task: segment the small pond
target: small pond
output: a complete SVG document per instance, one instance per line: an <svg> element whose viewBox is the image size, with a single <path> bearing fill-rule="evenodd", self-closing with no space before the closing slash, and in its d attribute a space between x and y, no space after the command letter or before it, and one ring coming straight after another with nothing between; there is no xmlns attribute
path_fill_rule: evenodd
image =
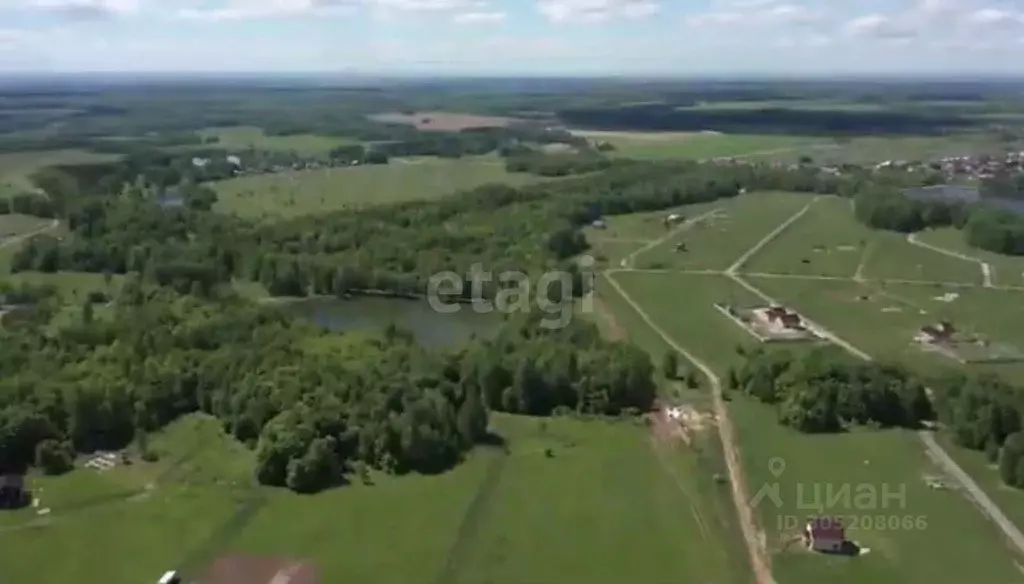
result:
<svg viewBox="0 0 1024 584"><path fill-rule="evenodd" d="M468 340L473 336L486 337L494 333L503 321L499 313L478 313L470 306L460 306L458 312L446 314L435 311L427 301L372 297L362 297L350 299L322 298L298 301L288 305L288 310L324 328L335 331L345 331L383 329L390 324L411 331L422 345L430 347L448 347L458 345Z"/></svg>

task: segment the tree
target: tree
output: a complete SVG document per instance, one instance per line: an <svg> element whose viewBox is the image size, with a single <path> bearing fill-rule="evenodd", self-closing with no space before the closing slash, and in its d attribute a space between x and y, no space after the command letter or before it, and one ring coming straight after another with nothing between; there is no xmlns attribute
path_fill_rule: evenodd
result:
<svg viewBox="0 0 1024 584"><path fill-rule="evenodd" d="M66 473L73 469L74 465L74 451L70 443L66 441L60 441L52 439L41 441L36 447L35 460L35 465L49 475L58 475Z"/></svg>
<svg viewBox="0 0 1024 584"><path fill-rule="evenodd" d="M1018 477L1018 467L1022 459L1024 459L1024 435L1018 432L1008 436L1002 447L999 457L999 469L1000 475L1004 483L1011 486L1019 486L1023 477Z"/></svg>
<svg viewBox="0 0 1024 584"><path fill-rule="evenodd" d="M662 373L666 379L673 380L677 378L679 365L678 360L678 354L674 351L670 350L663 355L662 366Z"/></svg>

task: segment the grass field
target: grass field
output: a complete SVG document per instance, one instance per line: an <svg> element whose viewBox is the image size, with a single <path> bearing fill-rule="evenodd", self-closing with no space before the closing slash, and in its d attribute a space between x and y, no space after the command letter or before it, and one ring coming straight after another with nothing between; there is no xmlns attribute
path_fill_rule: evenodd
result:
<svg viewBox="0 0 1024 584"><path fill-rule="evenodd" d="M1001 153L1008 146L998 141L994 135L982 134L960 134L949 136L870 137L858 137L838 142L836 147L807 152L817 162L823 164L839 164L843 163L864 164L881 162L887 160L924 161L950 156L993 154Z"/></svg>
<svg viewBox="0 0 1024 584"><path fill-rule="evenodd" d="M283 136L267 136L261 128L245 126L222 128L212 128L200 131L200 135L205 138L214 136L219 139L215 146L230 150L258 149L263 150L291 151L303 156L313 156L324 155L337 146L360 143L356 140L339 137L322 136L306 134Z"/></svg>
<svg viewBox="0 0 1024 584"><path fill-rule="evenodd" d="M322 581L370 581L387 583L486 582L517 584L521 582L674 581L748 583L741 549L732 545L729 499L721 497L702 458L689 452L655 454L648 430L636 422L547 420L495 415L494 428L508 440L508 454L490 448L475 451L466 462L442 476L374 477L375 486L357 484L311 496L249 486L253 454L223 436L216 420L189 415L150 439L151 447L161 455L159 463L138 463L103 473L82 469L60 478L34 477L34 492L51 512L43 522L30 509L0 516L0 561L13 581L46 584L75 580L130 584L153 580L168 568L194 574L218 555L234 553L277 555L310 559L317 565ZM48 553L61 553L62 562L42 561Z"/></svg>
<svg viewBox="0 0 1024 584"><path fill-rule="evenodd" d="M931 230L918 234L918 239L923 242L987 262L992 266L992 279L994 284L1008 286L1024 286L1024 256L1009 256L990 252L972 247L965 242L961 231L951 228Z"/></svg>
<svg viewBox="0 0 1024 584"><path fill-rule="evenodd" d="M759 192L740 196L708 207L722 210L719 214L678 233L663 243L640 254L635 258L635 267L651 269L724 270L750 248L811 201L812 197L804 194ZM685 244L688 251L677 251L678 244Z"/></svg>
<svg viewBox="0 0 1024 584"><path fill-rule="evenodd" d="M862 276L871 279L893 279L959 282L981 284L982 272L978 264L948 256L910 244L903 235L867 228L855 220L849 200L836 197L821 197L802 217L751 259L743 269L748 272L853 277L863 261Z"/></svg>
<svg viewBox="0 0 1024 584"><path fill-rule="evenodd" d="M58 150L56 151L37 151L6 153L0 153L0 197L6 197L27 191L31 191L35 188L28 179L33 172L47 166L57 164L70 164L108 161L116 159L115 155L97 153L81 150Z"/></svg>
<svg viewBox="0 0 1024 584"><path fill-rule="evenodd" d="M775 577L782 583L883 581L956 583L984 572L984 581L1011 582L1021 577L998 533L959 492L929 490L922 477L937 473L909 432L856 432L832 436L805 436L779 426L772 409L736 396L729 406L740 434L741 452L753 493L763 484L780 483L781 508L768 503L757 507L773 558ZM714 301L755 302L746 291L722 277L673 274L620 273L614 277L660 326L722 374L738 359L733 347L750 343L745 333L727 321L710 306ZM905 490L905 506L880 510L854 500L837 502L823 511L834 515L857 516L857 528L849 530L850 537L873 551L862 558L823 557L799 551L799 544L783 552L783 542L795 533L786 518L804 518L817 512L802 508L815 488L820 489L824 504L826 487L838 491L844 487L893 491ZM785 470L777 476L768 471L768 461L775 456L785 461ZM874 515L885 515L883 529L874 526ZM895 516L901 524L890 531L888 521ZM909 528L902 523L907 516Z"/></svg>
<svg viewBox="0 0 1024 584"><path fill-rule="evenodd" d="M615 147L614 155L624 157L646 159L664 159L683 158L704 159L722 157L735 157L755 155L767 155L798 151L812 145L830 143L826 140L799 136L696 133L624 132L581 133L594 140L607 141Z"/></svg>
<svg viewBox="0 0 1024 584"><path fill-rule="evenodd" d="M412 200L436 198L489 183L523 184L537 179L533 175L507 173L502 163L490 158L449 160L426 158L422 159L395 160L388 165L322 169L243 177L213 183L219 198L215 210L253 218L293 216Z"/></svg>

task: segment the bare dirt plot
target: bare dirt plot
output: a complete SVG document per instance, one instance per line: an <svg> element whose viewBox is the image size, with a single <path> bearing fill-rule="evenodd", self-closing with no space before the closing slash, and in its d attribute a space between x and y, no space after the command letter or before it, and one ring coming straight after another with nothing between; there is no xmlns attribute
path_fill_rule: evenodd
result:
<svg viewBox="0 0 1024 584"><path fill-rule="evenodd" d="M412 125L422 131L440 131L455 132L473 128L482 128L505 127L514 122L521 121L515 118L456 113L450 112L414 112L410 113L393 112L373 115L368 118L382 123Z"/></svg>
<svg viewBox="0 0 1024 584"><path fill-rule="evenodd" d="M312 565L307 563L290 561L268 556L228 556L217 559L202 575L200 584L316 584L317 580L316 573Z"/></svg>

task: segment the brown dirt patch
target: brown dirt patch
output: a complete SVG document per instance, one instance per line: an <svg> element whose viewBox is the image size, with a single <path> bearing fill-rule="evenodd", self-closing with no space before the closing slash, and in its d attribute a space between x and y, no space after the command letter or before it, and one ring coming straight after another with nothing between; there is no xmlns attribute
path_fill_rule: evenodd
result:
<svg viewBox="0 0 1024 584"><path fill-rule="evenodd" d="M372 120L384 123L411 125L422 131L439 131L454 132L476 128L492 128L505 127L514 122L523 121L515 118L454 113L448 112L418 112L408 113L392 112L368 116Z"/></svg>
<svg viewBox="0 0 1024 584"><path fill-rule="evenodd" d="M308 563L268 556L227 556L218 559L205 571L198 584L317 584L318 580L314 567Z"/></svg>

